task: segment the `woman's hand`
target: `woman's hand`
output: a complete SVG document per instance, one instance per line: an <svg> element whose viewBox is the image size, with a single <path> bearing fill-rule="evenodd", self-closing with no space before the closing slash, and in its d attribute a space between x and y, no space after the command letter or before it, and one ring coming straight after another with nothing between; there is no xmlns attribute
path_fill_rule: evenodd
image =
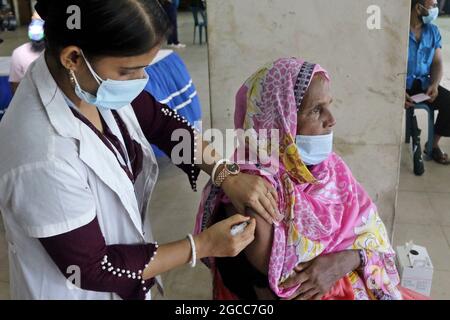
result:
<svg viewBox="0 0 450 320"><path fill-rule="evenodd" d="M254 241L254 237L256 225L256 220L240 215L235 215L214 225L194 238L195 240L199 258L212 257L235 257L251 243ZM248 222L250 223L242 233L236 236L231 235L231 228L244 222Z"/></svg>
<svg viewBox="0 0 450 320"><path fill-rule="evenodd" d="M246 208L250 208L270 224L277 223L283 220L284 218L279 211L278 206L278 194L271 184L264 179L260 177L243 173L236 176L230 176L222 183L222 188L225 193L230 199L232 203L238 212L246 212Z"/></svg>
<svg viewBox="0 0 450 320"><path fill-rule="evenodd" d="M321 256L307 263L301 264L295 268L295 274L280 286L283 288L291 288L300 285L299 289L290 300L320 300L324 295L328 293L337 282L349 273L357 269L361 263L358 251L344 251L342 252Z"/></svg>

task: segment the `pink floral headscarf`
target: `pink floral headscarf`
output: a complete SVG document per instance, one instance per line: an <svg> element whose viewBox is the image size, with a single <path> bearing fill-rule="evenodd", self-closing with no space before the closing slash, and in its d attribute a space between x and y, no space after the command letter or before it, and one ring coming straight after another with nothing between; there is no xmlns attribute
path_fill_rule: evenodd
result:
<svg viewBox="0 0 450 320"><path fill-rule="evenodd" d="M236 98L235 125L236 129L242 129L246 130L253 129L257 131L266 130L279 130L279 159L272 159L277 165L277 169L288 172L295 181L301 183L313 183L315 180L301 159L295 143L297 128L297 114L307 90L313 78L317 73L321 73L330 81L329 75L321 66L293 58L280 59L262 68L245 82L239 91ZM267 142L270 146L270 136Z"/></svg>

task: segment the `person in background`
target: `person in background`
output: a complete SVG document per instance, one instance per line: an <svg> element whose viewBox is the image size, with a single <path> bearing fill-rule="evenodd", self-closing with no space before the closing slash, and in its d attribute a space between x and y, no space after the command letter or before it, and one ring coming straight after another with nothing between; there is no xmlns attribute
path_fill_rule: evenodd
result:
<svg viewBox="0 0 450 320"><path fill-rule="evenodd" d="M450 137L450 92L440 85L444 72L442 52L442 38L438 27L432 23L438 17L439 9L438 4L436 0L412 0L410 30L409 47L406 101L404 106L408 109L414 106L414 102L411 97L422 92L431 97L426 103L431 106L434 110L439 110L439 114L435 126L435 137L431 156L433 160L440 164L446 165L450 164L449 156L440 149L439 144L442 137Z"/></svg>
<svg viewBox="0 0 450 320"><path fill-rule="evenodd" d="M197 7L201 9L202 10L206 10L206 0L192 0L191 2L191 6Z"/></svg>
<svg viewBox="0 0 450 320"><path fill-rule="evenodd" d="M168 45L173 48L177 49L181 49L186 48L186 45L179 42L178 35L178 22L177 13L179 4L179 0L161 0L161 2L168 16L172 26L172 30L169 36L168 37Z"/></svg>
<svg viewBox="0 0 450 320"><path fill-rule="evenodd" d="M439 3L440 15L445 15L446 13L445 11L447 3L447 0L440 0Z"/></svg>
<svg viewBox="0 0 450 320"><path fill-rule="evenodd" d="M32 17L32 21L29 26L28 35L30 42L28 42L15 49L12 55L12 59L9 80L13 94L15 93L21 81L24 77L29 67L40 55L45 49L44 22L39 15L35 12Z"/></svg>

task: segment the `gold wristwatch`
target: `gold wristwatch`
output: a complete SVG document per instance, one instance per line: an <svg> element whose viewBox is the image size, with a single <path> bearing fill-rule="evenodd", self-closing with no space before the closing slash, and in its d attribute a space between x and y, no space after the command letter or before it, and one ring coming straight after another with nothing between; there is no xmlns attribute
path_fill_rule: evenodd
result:
<svg viewBox="0 0 450 320"><path fill-rule="evenodd" d="M222 169L217 176L214 181L214 185L218 187L221 187L226 178L230 176L235 176L239 174L240 172L240 168L238 164L231 162L225 162L223 167Z"/></svg>

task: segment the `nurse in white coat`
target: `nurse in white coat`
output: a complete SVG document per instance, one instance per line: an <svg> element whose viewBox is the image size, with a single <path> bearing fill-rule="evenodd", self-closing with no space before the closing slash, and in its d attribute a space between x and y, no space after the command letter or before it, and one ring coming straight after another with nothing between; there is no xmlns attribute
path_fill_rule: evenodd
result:
<svg viewBox="0 0 450 320"><path fill-rule="evenodd" d="M188 174L193 188L200 169L210 174L214 182L222 188L241 213L250 208L270 222L281 218L276 211L277 194L262 179L240 173L238 165L220 160L218 154L212 159L205 159L197 145L208 146L184 119L142 92L148 78L144 69L154 58L169 29L167 18L157 0L117 0L113 1L39 0L36 9L46 22L47 50L30 68L0 126L0 208L4 222L9 253L11 297L17 299L148 299L153 285L160 285L159 274L188 263L195 266L197 260L208 256L221 257L236 255L254 240L255 220L239 215L217 224L200 235L160 246L154 241L146 214L147 204L158 176L158 167L149 143L155 143L169 153L173 147L171 132L183 128L193 137L191 162L178 165ZM67 9L73 5L79 5L81 26L71 26L67 22L72 18ZM230 229L246 220L251 223L241 235L231 236ZM196 157L202 157L204 164L195 165Z"/></svg>

